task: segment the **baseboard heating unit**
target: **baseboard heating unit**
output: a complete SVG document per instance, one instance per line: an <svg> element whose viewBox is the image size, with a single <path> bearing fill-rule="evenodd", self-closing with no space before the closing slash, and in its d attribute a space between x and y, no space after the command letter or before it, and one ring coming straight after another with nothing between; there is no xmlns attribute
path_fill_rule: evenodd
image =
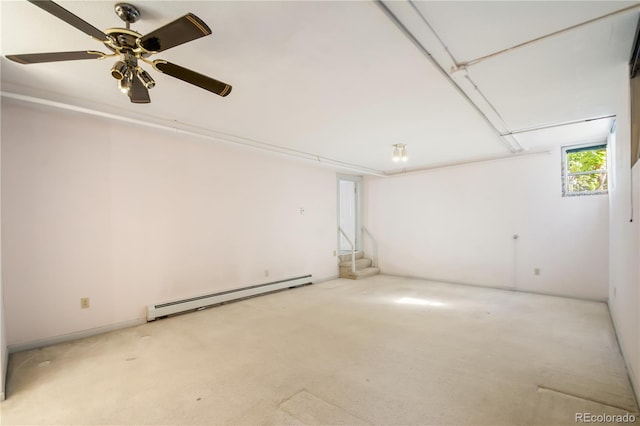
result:
<svg viewBox="0 0 640 426"><path fill-rule="evenodd" d="M312 284L312 274L302 276L231 290L205 295L154 305L147 306L147 321L151 321L169 315L195 310L213 305L254 296L288 288L300 286L308 284Z"/></svg>

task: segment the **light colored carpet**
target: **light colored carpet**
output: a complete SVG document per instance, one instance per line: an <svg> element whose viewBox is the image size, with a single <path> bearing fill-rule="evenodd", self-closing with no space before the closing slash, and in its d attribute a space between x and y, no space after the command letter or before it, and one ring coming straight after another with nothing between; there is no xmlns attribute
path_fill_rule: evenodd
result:
<svg viewBox="0 0 640 426"><path fill-rule="evenodd" d="M612 414L637 413L637 408L605 304L379 275L360 281L338 280L255 298L55 346L13 354L10 358L6 400L1 407L1 424L169 424L173 425L306 424L339 424L528 425L575 424L575 413Z"/></svg>

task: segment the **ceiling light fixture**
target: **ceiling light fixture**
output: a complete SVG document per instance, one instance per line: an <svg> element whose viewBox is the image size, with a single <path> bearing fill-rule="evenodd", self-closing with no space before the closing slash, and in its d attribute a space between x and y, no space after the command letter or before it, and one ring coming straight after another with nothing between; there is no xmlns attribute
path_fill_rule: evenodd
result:
<svg viewBox="0 0 640 426"><path fill-rule="evenodd" d="M133 75L133 71L128 70L127 71L123 76L123 78L119 80L119 87L120 89L124 94L128 94L131 88L133 82L133 78L137 78Z"/></svg>
<svg viewBox="0 0 640 426"><path fill-rule="evenodd" d="M406 162L408 159L406 148L406 144L394 144L393 147L394 147L392 160L395 162L401 161Z"/></svg>
<svg viewBox="0 0 640 426"><path fill-rule="evenodd" d="M128 67L127 66L124 62L119 60L113 66L111 70L111 74L114 78L118 80L122 80L127 72L128 71Z"/></svg>
<svg viewBox="0 0 640 426"><path fill-rule="evenodd" d="M146 88L149 89L153 88L155 86L155 82L153 78L150 76L148 72L138 67L137 72L138 76L143 83Z"/></svg>

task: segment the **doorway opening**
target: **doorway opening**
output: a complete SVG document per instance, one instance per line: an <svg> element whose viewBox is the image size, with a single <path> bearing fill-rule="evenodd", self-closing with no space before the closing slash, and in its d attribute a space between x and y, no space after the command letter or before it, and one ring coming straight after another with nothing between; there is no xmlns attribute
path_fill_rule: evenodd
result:
<svg viewBox="0 0 640 426"><path fill-rule="evenodd" d="M338 224L339 228L338 233L338 250L340 254L350 253L352 249L361 250L361 193L362 179L360 176L338 175Z"/></svg>

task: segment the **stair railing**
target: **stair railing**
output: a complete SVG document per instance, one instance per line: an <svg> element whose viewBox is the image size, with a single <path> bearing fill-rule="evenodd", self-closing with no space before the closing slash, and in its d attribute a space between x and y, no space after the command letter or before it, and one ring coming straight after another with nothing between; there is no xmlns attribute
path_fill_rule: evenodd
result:
<svg viewBox="0 0 640 426"><path fill-rule="evenodd" d="M355 246L344 231L343 231L341 227L339 225L338 229L339 231L344 237L347 241L351 247L351 273L355 273L356 270L355 265Z"/></svg>
<svg viewBox="0 0 640 426"><path fill-rule="evenodd" d="M372 255L373 267L377 267L378 265L378 245L376 240L371 233L366 227L362 226L361 228L363 232L363 234L365 234L370 238L372 245L372 251L373 251Z"/></svg>

